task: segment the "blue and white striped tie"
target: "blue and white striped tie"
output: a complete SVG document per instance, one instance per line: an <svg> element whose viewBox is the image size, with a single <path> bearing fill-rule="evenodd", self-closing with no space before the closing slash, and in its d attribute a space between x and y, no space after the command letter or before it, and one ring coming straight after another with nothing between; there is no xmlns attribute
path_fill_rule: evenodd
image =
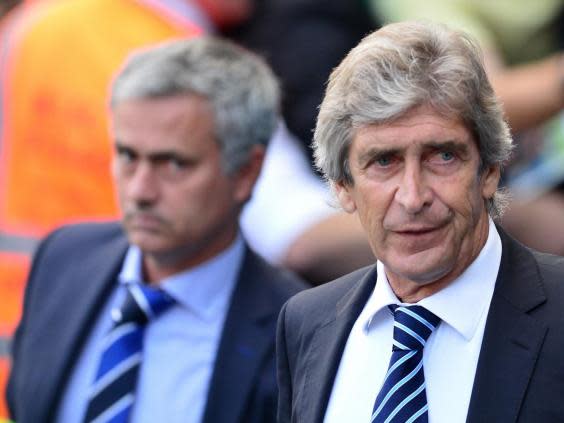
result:
<svg viewBox="0 0 564 423"><path fill-rule="evenodd" d="M419 423L428 422L428 412L423 365L423 348L427 340L441 320L429 311L419 305L407 306L390 305L389 307L394 315L394 329L392 355L384 383L376 399L371 420L372 423Z"/></svg>
<svg viewBox="0 0 564 423"><path fill-rule="evenodd" d="M130 412L135 398L135 390L142 351L144 329L147 322L166 310L174 301L164 291L138 284L128 284L127 296L121 308L112 310L114 325L105 338L103 342L101 359L94 383L89 393L89 401L85 419L86 423L124 423L128 421Z"/></svg>

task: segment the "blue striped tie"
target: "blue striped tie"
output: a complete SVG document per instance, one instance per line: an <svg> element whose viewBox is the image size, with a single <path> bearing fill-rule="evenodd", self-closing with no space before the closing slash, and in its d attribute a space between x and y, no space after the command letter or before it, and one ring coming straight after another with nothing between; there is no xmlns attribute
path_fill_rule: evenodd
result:
<svg viewBox="0 0 564 423"><path fill-rule="evenodd" d="M384 383L376 399L371 420L372 423L419 423L428 422L427 403L423 365L423 348L428 338L440 322L439 318L424 308L418 305L408 306L389 305L394 315L394 327L392 355Z"/></svg>
<svg viewBox="0 0 564 423"><path fill-rule="evenodd" d="M94 383L89 393L89 402L84 422L93 423L119 423L128 421L135 395L135 390L141 358L144 328L148 321L166 310L174 301L164 291L138 284L128 284L127 296L121 308L112 310L114 325L104 340L101 359Z"/></svg>

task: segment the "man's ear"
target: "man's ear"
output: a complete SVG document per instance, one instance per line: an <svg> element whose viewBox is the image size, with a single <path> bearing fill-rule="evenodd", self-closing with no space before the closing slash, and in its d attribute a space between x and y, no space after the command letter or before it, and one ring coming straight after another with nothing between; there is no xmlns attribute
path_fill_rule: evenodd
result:
<svg viewBox="0 0 564 423"><path fill-rule="evenodd" d="M249 158L246 164L243 165L233 176L235 179L234 197L240 204L244 204L251 196L253 188L260 174L265 154L265 147L257 144L252 147L249 153Z"/></svg>
<svg viewBox="0 0 564 423"><path fill-rule="evenodd" d="M356 210L356 204L352 195L351 190L352 187L342 182L336 182L333 186L335 192L338 200L342 208L348 213L354 213Z"/></svg>
<svg viewBox="0 0 564 423"><path fill-rule="evenodd" d="M501 175L500 165L494 165L484 170L481 176L482 190L482 195L484 199L491 199L496 191L498 187Z"/></svg>

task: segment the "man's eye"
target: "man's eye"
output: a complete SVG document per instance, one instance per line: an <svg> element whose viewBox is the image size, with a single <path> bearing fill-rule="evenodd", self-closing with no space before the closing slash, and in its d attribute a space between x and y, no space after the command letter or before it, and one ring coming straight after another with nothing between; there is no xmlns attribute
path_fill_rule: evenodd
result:
<svg viewBox="0 0 564 423"><path fill-rule="evenodd" d="M375 161L375 162L378 166L385 167L389 166L392 162L392 158L389 156L379 156Z"/></svg>
<svg viewBox="0 0 564 423"><path fill-rule="evenodd" d="M452 152L448 151L443 151L439 153L440 156L443 161L450 161L454 159L454 155Z"/></svg>
<svg viewBox="0 0 564 423"><path fill-rule="evenodd" d="M131 152L127 150L119 150L117 153L119 160L124 163L132 163L135 159L135 155Z"/></svg>
<svg viewBox="0 0 564 423"><path fill-rule="evenodd" d="M190 161L177 157L167 157L160 160L155 163L161 175L168 179L173 179L185 175L190 166Z"/></svg>
<svg viewBox="0 0 564 423"><path fill-rule="evenodd" d="M186 160L184 160L177 158L170 158L168 161L168 165L171 169L172 170L180 171L185 169L188 165Z"/></svg>

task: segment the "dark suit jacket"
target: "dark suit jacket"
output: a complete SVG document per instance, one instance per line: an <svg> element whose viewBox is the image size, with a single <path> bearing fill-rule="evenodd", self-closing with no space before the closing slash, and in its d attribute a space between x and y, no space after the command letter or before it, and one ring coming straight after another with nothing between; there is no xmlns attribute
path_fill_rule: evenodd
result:
<svg viewBox="0 0 564 423"><path fill-rule="evenodd" d="M543 422L564 422L564 258L533 252L501 233L503 248L501 264L488 316L466 422L476 423ZM373 290L376 279L376 267L372 266L352 273L328 284L298 294L284 306L279 319L277 344L280 397L279 404L279 423L293 422L316 423L323 420L335 377L345 345L352 327Z"/></svg>
<svg viewBox="0 0 564 423"><path fill-rule="evenodd" d="M128 244L119 224L88 224L68 227L53 233L41 244L35 256L26 290L23 316L15 336L13 347L13 365L8 384L7 399L12 417L20 423L32 423L52 421L66 383L84 343L103 306L114 288ZM212 377L203 421L207 423L250 422L271 422L275 420L277 395L275 368L275 333L276 319L281 306L289 297L303 288L302 283L290 275L274 269L251 251L247 250L227 316Z"/></svg>

